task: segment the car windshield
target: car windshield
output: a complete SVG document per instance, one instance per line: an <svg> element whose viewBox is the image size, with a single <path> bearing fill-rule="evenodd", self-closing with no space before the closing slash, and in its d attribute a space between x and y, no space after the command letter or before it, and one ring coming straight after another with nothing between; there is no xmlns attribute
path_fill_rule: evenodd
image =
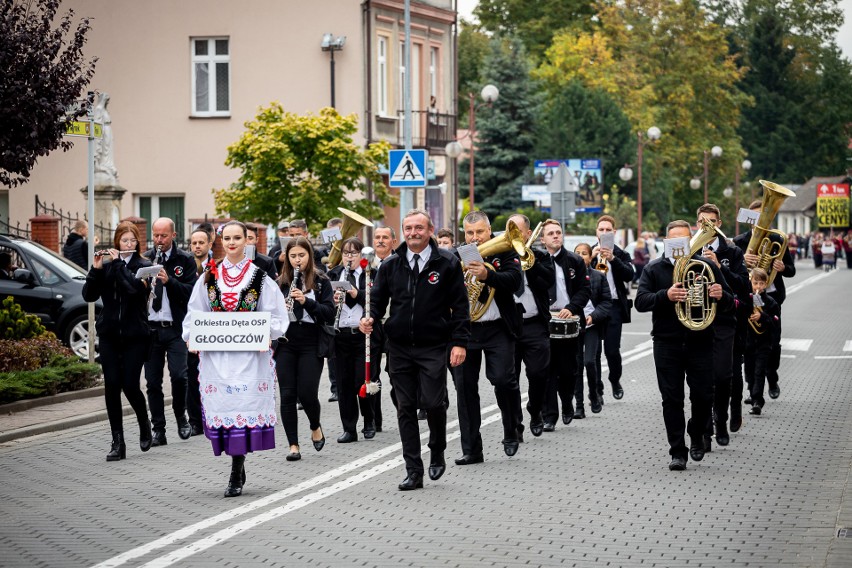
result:
<svg viewBox="0 0 852 568"><path fill-rule="evenodd" d="M86 273L81 267L39 244L31 241L20 240L15 243L28 253L32 257L39 260L43 263L48 265L53 272L60 274L67 279L85 279Z"/></svg>

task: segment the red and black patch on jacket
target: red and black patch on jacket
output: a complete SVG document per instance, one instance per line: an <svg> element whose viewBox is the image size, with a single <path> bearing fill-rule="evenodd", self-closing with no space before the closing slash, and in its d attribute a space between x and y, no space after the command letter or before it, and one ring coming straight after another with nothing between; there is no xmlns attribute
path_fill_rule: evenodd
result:
<svg viewBox="0 0 852 568"><path fill-rule="evenodd" d="M440 279L440 275L437 271L433 271L428 274L427 280L430 284L434 284L433 285L438 283Z"/></svg>
<svg viewBox="0 0 852 568"><path fill-rule="evenodd" d="M179 278L183 275L184 271L182 266L176 266L174 269L174 275Z"/></svg>

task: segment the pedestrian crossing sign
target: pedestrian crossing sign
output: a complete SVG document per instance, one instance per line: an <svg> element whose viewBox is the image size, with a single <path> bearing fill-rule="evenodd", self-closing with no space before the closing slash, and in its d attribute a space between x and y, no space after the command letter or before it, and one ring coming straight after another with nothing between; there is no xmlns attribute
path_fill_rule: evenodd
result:
<svg viewBox="0 0 852 568"><path fill-rule="evenodd" d="M428 158L427 151L423 149L415 150L416 149L406 150L389 150L389 187L396 188L425 187L427 184L426 180L427 162Z"/></svg>

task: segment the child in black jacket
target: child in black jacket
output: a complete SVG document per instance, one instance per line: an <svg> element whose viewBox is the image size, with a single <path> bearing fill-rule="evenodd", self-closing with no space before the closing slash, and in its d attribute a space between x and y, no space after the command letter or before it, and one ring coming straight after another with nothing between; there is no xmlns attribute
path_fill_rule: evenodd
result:
<svg viewBox="0 0 852 568"><path fill-rule="evenodd" d="M770 296L766 292L768 276L765 270L755 267L751 272L752 296L753 310L749 318L749 327L747 331L747 339L745 357L745 372L748 384L752 384L751 397L753 405L750 411L751 415L760 415L765 402L764 391L769 355L774 344L780 340L777 333L780 311L778 303Z"/></svg>

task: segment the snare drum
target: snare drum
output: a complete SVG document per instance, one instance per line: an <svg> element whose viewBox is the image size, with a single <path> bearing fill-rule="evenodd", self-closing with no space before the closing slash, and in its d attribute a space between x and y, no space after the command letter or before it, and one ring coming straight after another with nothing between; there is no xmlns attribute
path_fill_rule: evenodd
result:
<svg viewBox="0 0 852 568"><path fill-rule="evenodd" d="M549 323L549 335L551 339L569 339L578 337L580 328L579 316L572 316L563 320L555 316L557 312L551 312L552 316Z"/></svg>

